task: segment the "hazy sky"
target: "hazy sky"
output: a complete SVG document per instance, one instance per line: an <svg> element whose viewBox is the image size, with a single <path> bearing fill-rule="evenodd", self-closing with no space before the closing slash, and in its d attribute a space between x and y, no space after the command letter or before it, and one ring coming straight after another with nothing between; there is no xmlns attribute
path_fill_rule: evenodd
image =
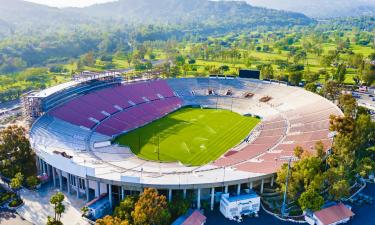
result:
<svg viewBox="0 0 375 225"><path fill-rule="evenodd" d="M26 0L26 1L38 3L56 7L82 7L92 5L98 3L100 3L114 1L116 0Z"/></svg>

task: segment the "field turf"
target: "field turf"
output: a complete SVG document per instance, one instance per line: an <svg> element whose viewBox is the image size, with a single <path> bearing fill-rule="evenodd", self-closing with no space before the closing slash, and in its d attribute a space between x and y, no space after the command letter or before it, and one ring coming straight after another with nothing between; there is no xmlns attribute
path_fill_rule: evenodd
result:
<svg viewBox="0 0 375 225"><path fill-rule="evenodd" d="M260 121L259 119L243 116L233 112L226 110L191 108L183 108L145 126L118 137L115 141L121 145L129 146L135 155L143 159L155 161L168 162L182 162L184 165L195 166L203 165L218 158L228 150L241 142Z"/></svg>

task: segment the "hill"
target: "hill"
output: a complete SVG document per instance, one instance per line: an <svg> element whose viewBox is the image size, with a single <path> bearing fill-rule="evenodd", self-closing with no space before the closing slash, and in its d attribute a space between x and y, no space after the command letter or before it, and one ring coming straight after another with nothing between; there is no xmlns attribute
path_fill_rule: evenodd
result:
<svg viewBox="0 0 375 225"><path fill-rule="evenodd" d="M93 16L102 19L111 19L129 22L148 23L170 23L174 24L189 23L201 23L205 24L220 23L263 25L293 25L298 24L305 25L311 23L311 19L302 14L256 7L251 6L245 2L231 1L188 0L118 0L120 1L96 5L81 9L75 9L76 12L82 12L89 16Z"/></svg>
<svg viewBox="0 0 375 225"><path fill-rule="evenodd" d="M348 17L367 16L371 16L375 15L375 1L371 0L297 0L299 1L293 0L245 0L249 3L254 5L282 10L288 10L303 13L310 17L317 18L325 18Z"/></svg>
<svg viewBox="0 0 375 225"><path fill-rule="evenodd" d="M66 10L50 7L43 5L33 3L20 0L1 0L0 9L0 37L19 32L33 32L39 29L45 31L49 29L54 29L67 26L71 26L78 23L89 22L87 18L75 14Z"/></svg>
<svg viewBox="0 0 375 225"><path fill-rule="evenodd" d="M18 31L23 32L33 32L40 28L44 34L48 29L52 30L67 27L75 29L82 24L94 24L98 23L107 25L140 24L160 24L164 25L169 24L183 26L187 24L195 24L219 27L230 25L229 29L244 26L248 27L255 26L264 26L306 25L314 21L302 14L255 7L251 6L244 2L228 1L188 0L122 0L115 2L105 3L83 8L58 8L50 7L20 0L2 0L2 4L0 4L0 35L4 36Z"/></svg>

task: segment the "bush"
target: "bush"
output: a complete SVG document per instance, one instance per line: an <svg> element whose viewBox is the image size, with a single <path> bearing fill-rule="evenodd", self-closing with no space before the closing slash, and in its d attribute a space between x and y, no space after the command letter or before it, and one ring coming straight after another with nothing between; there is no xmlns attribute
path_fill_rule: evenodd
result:
<svg viewBox="0 0 375 225"><path fill-rule="evenodd" d="M17 198L13 200L9 203L9 207L13 207L12 208L20 206L23 202L22 199L18 198Z"/></svg>
<svg viewBox="0 0 375 225"><path fill-rule="evenodd" d="M29 177L28 177L26 181L28 186L33 189L38 185L40 184L40 180L35 176L31 176Z"/></svg>
<svg viewBox="0 0 375 225"><path fill-rule="evenodd" d="M10 199L15 197L16 195L12 193L6 193L0 196L0 204L3 204Z"/></svg>
<svg viewBox="0 0 375 225"><path fill-rule="evenodd" d="M47 225L62 225L64 224L60 221L53 219L55 218L48 217Z"/></svg>

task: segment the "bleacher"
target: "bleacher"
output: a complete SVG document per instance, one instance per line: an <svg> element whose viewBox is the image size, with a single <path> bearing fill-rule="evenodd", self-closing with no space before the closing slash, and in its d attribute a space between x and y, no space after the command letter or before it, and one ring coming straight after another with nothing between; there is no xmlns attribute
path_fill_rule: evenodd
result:
<svg viewBox="0 0 375 225"><path fill-rule="evenodd" d="M220 167L226 166L231 166L244 171L275 172L283 162L281 162L280 158L293 155L293 151L296 146L300 146L309 151L313 151L314 146L317 141L322 140L326 150L330 147L332 141L328 138L329 118L330 114L340 114L341 112L334 105L329 103L321 97L294 87L289 87L283 84L279 84L246 79L198 79L171 79L167 81L175 92L179 94L186 104L194 103L204 107L228 109L245 114L250 112L254 115L261 115L263 119L262 123L258 126L259 131L256 137L254 138L246 145L242 144L240 149L232 150L214 162L213 164ZM271 96L271 101L264 103L258 101L265 96ZM250 92L255 95L250 98L244 98L245 94ZM227 96L226 94L227 90L232 90L233 96ZM268 169L264 169L259 163L264 163ZM213 95L208 95L208 90L213 91Z"/></svg>
<svg viewBox="0 0 375 225"><path fill-rule="evenodd" d="M70 123L96 131L105 135L112 136L137 128L155 120L181 107L182 102L178 97L174 96L172 89L170 89L166 81L162 80L156 80L158 81L141 82L128 85L122 85L117 87L96 91L76 98L50 111L48 114L54 116Z"/></svg>
<svg viewBox="0 0 375 225"><path fill-rule="evenodd" d="M37 123L33 126L30 132L31 140L31 144L38 144L39 146L53 148L58 151L72 150L77 151L87 151L87 142L91 132L90 130L84 129L59 119L48 115L45 115L39 119ZM98 139L104 140L108 140L110 138L96 133Z"/></svg>
<svg viewBox="0 0 375 225"><path fill-rule="evenodd" d="M278 84L248 79L187 78L177 79L159 80L135 83L97 90L78 96L55 108L38 120L31 131L33 142L43 146L53 146L58 149L68 148L77 151L85 151L88 145L105 140L109 140L114 136L136 129L164 116L181 107L189 105L199 105L203 107L228 109L241 114L248 114L260 116L262 121L251 134L249 139L227 153L210 165L214 167L231 167L238 170L256 173L274 173L284 162L282 158L294 155L293 151L296 146L300 146L309 151L313 152L315 143L321 139L326 150L330 148L332 141L329 136L329 115L334 114L341 114L340 110L330 102L319 96L299 88ZM119 149L108 147L99 154L111 159L110 152L120 152L123 158L129 158L129 152ZM271 97L270 101L261 103L260 99L265 96ZM245 97L246 93L252 93L252 97ZM232 94L227 95L229 89Z"/></svg>

